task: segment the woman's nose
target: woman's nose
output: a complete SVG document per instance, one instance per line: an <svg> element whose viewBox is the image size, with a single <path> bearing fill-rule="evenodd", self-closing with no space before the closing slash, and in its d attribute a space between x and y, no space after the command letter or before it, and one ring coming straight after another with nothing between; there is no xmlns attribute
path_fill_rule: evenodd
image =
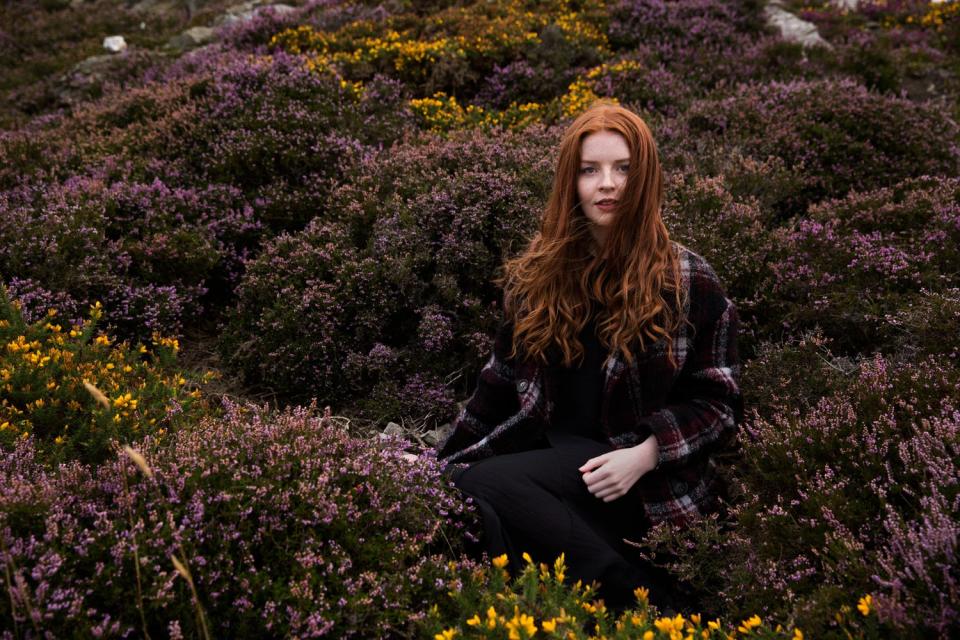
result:
<svg viewBox="0 0 960 640"><path fill-rule="evenodd" d="M602 172L600 188L605 189L611 189L616 187L616 185L613 174L612 170L606 170Z"/></svg>

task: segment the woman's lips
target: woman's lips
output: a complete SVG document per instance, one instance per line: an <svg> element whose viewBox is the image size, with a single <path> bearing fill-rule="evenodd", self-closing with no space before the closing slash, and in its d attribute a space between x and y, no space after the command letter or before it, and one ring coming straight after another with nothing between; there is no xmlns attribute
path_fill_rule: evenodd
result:
<svg viewBox="0 0 960 640"><path fill-rule="evenodd" d="M617 201L607 200L605 201L600 201L595 204L596 207L604 211L611 211L616 208Z"/></svg>

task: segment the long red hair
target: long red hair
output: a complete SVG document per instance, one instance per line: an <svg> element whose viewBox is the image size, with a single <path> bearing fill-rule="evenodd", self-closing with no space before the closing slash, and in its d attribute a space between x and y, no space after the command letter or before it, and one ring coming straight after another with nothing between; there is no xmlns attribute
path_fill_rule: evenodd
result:
<svg viewBox="0 0 960 640"><path fill-rule="evenodd" d="M522 352L524 357L547 362L549 348L559 346L565 366L582 360L584 349L577 336L589 320L591 301L598 308L597 327L599 339L612 355L618 351L632 364L636 347L642 352L649 343L665 338L668 357L673 358L673 337L680 323L683 305L678 256L662 219L663 177L655 142L646 123L636 114L615 104L598 102L569 125L561 141L552 190L542 217L541 228L521 255L506 262L499 283L503 287L506 315L513 325L513 358ZM583 138L598 131L612 131L624 136L630 151L629 170L616 213L616 218L602 250L594 252L588 221L580 205L577 186Z"/></svg>

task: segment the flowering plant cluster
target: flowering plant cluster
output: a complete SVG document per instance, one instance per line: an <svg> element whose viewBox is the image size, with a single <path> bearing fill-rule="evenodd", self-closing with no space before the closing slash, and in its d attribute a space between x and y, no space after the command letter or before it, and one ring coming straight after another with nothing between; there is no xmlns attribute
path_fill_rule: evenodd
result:
<svg viewBox="0 0 960 640"><path fill-rule="evenodd" d="M300 234L282 236L267 246L259 258L250 264L221 342L224 359L252 381L266 382L279 392L295 394L306 388L331 403L360 401L366 414L379 417L413 405L441 420L451 417L454 387L445 383L449 375L486 356L489 336L499 319L500 292L491 281L505 256L519 249L536 227L536 208L549 189L549 165L557 131L532 129L524 134L464 132L448 139L436 138L387 150L363 163L358 172L332 195L330 220L318 219ZM462 393L472 381L457 386Z"/></svg>
<svg viewBox="0 0 960 640"><path fill-rule="evenodd" d="M2 123L39 113L19 129L0 131L0 279L17 305L3 298L0 321L0 582L0 626L15 636L439 636L794 637L796 625L812 637L949 636L957 629L957 396L960 323L957 100L958 4L886 0L845 8L785 3L816 23L831 46L805 49L768 30L758 0L308 1L224 27L213 44L177 58L148 51L144 33L81 92L53 100L55 87L77 61L53 51L43 86L35 83L41 38L20 39L24 24L0 33L0 60L29 61L3 66L0 84L19 104L0 108ZM455 540L475 531L432 463L401 460L402 443L359 441L305 407L280 414L232 406L218 419L173 359L180 340L215 333L222 362L253 391L290 403L317 397L360 422L445 423L472 387L501 314L496 270L536 232L563 125L600 95L639 110L652 127L667 174L663 214L672 237L708 258L742 314L743 387L750 407L739 447L725 461L732 491L729 513L680 533L661 527L648 537L646 551L689 583L700 617L662 615L645 606L617 618L595 603L592 588L568 589L561 567L531 567L514 581L461 559ZM60 34L73 15L78 31L141 21L40 1L19 3ZM211 0L204 10L219 11L231 0ZM138 449L117 458L116 442Z"/></svg>
<svg viewBox="0 0 960 640"><path fill-rule="evenodd" d="M532 50L549 57L551 52L563 47L564 63L603 55L607 50L605 27L606 3L601 0L574 3L563 0L535 3L513 0L498 0L494 2L475 2L432 11L427 16L415 16L413 12L390 15L381 20L356 19L331 32L321 32L308 25L286 30L276 35L270 43L292 53L309 53L316 68L332 68L346 77L362 80L377 72L388 73L427 92L468 90L494 66L522 57Z"/></svg>
<svg viewBox="0 0 960 640"><path fill-rule="evenodd" d="M178 339L155 334L148 345L120 343L96 329L103 312L99 302L90 308L88 318L83 323L71 324L52 309L42 318L30 324L24 321L18 302L10 300L0 287L0 448L8 452L20 442L29 440L42 458L52 461L78 460L96 462L109 456L114 442L133 442L149 434L159 438L199 417L203 404L200 392L174 365L179 345Z"/></svg>
<svg viewBox="0 0 960 640"><path fill-rule="evenodd" d="M574 640L683 640L688 638L729 640L740 637L763 639L803 640L805 636L801 628L785 628L779 624L771 625L754 613L738 623L727 623L696 613L685 614L660 612L648 602L649 591L642 587L635 590L636 606L619 614L608 610L603 601L596 598L595 585L571 584L567 577L564 556L560 554L551 567L543 563L535 564L528 554L523 554L526 564L520 574L512 579L506 570L507 555L493 558L491 567L481 566L468 573L459 591L453 591L430 611L423 627L434 640L451 640L458 638L521 640L536 637L553 637ZM869 594L860 598L856 604L858 615L852 615L852 605L845 605L837 614L847 638L883 638L873 607L873 598Z"/></svg>
<svg viewBox="0 0 960 640"><path fill-rule="evenodd" d="M71 320L78 320L80 310L97 300L102 300L111 323L125 336L144 338L155 332L180 333L185 320L237 284L243 260L256 245L263 227L238 189L219 185L183 189L157 178L151 182L113 181L103 172L98 176L76 177L41 188L26 186L0 194L0 272L12 275L7 283L13 295L18 298L28 319L40 318L50 306L55 306Z"/></svg>
<svg viewBox="0 0 960 640"><path fill-rule="evenodd" d="M813 336L784 348L785 353L767 352L747 365L743 385L753 397L769 402L745 426L733 483L736 497L727 522L711 519L682 533L663 528L652 533L649 540L657 559L670 565L701 592L706 608L738 614L752 612L793 621L816 637L833 632L829 612L839 610L851 590L871 593L879 620L897 634L947 638L959 622L952 602L960 581L954 558L957 536L955 504L960 493L958 448L960 369L950 357L926 357L915 361L878 355L855 362L833 355L822 337Z"/></svg>
<svg viewBox="0 0 960 640"><path fill-rule="evenodd" d="M774 317L796 329L808 329L817 324L841 348L856 352L881 347L888 351L899 343L918 339L938 352L948 353L956 351L956 343L942 334L937 338L914 321L909 337L904 335L903 325L910 322L912 305L929 309L928 321L938 317L929 306L940 296L949 308L950 289L956 285L954 277L960 267L960 181L955 179L924 177L812 206L805 217L777 231L776 255L771 265L774 280L768 304L778 307Z"/></svg>
<svg viewBox="0 0 960 640"><path fill-rule="evenodd" d="M457 588L460 574L471 569L470 562L450 565L471 514L445 487L436 461L408 462L401 457L403 443L395 440L380 442L351 437L337 419L318 415L314 406L276 414L255 407L227 404L224 418L207 418L162 439L150 437L94 467L72 464L52 470L39 465L33 440L21 441L0 459L0 573L5 576L0 614L4 628L15 636L152 637L409 637L412 625L425 618L438 593Z"/></svg>
<svg viewBox="0 0 960 640"><path fill-rule="evenodd" d="M952 175L960 161L960 148L957 144L957 124L939 108L872 92L846 79L743 85L730 96L696 101L684 114L685 125L669 133L680 138L676 146L701 145L711 140L725 147L737 146L754 158L779 157L789 166L802 171L803 180L797 192L783 194L777 206L784 216L802 213L809 204L828 198L845 196L851 189L861 190L885 186L906 178L924 175Z"/></svg>

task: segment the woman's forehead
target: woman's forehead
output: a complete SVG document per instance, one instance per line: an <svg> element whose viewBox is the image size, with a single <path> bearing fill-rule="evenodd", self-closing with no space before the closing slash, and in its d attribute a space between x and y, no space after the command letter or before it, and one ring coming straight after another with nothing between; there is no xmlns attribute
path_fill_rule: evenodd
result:
<svg viewBox="0 0 960 640"><path fill-rule="evenodd" d="M580 153L582 161L587 162L605 160L630 160L630 150L626 139L619 133L607 129L589 134L582 139Z"/></svg>

